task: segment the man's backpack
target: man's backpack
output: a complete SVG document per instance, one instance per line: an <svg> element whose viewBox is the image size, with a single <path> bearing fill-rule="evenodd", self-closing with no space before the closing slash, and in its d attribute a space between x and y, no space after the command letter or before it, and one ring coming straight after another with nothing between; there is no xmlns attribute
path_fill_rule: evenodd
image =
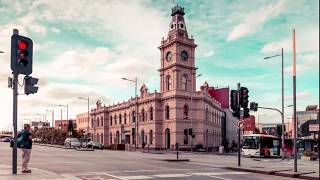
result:
<svg viewBox="0 0 320 180"><path fill-rule="evenodd" d="M17 139L17 147L20 148L24 148L24 143L25 145L24 139L22 133L23 135L23 130L22 132L18 134Z"/></svg>

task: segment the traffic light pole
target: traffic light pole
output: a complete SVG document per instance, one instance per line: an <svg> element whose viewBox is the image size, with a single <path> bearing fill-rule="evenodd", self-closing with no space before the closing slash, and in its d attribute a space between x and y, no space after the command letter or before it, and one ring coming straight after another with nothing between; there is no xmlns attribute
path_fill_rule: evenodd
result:
<svg viewBox="0 0 320 180"><path fill-rule="evenodd" d="M241 154L240 150L241 152L240 144L241 140L240 135L240 127L238 127L238 166L241 166ZM239 96L240 92L239 94L240 88L240 83L237 84L238 95L237 93L238 99L238 104L240 109L240 104L239 106L240 102L239 104L240 98ZM240 121L240 112L239 110L238 117L238 121Z"/></svg>
<svg viewBox="0 0 320 180"><path fill-rule="evenodd" d="M18 78L19 74L17 72L13 72L13 133L14 139L12 151L12 174L17 174L17 115L18 107L17 109L18 93L18 88L17 83L18 85ZM20 32L16 29L13 29L13 33L14 35L18 35L19 33ZM11 58L13 58L12 56Z"/></svg>
<svg viewBox="0 0 320 180"><path fill-rule="evenodd" d="M18 91L18 85L17 87L18 79L18 73L13 73L13 132L14 140L12 152L12 174L17 174L17 113L18 109L17 109Z"/></svg>

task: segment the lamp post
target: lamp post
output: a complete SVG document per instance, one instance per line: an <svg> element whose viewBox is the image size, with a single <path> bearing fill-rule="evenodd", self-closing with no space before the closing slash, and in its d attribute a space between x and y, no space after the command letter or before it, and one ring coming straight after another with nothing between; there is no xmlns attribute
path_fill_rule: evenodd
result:
<svg viewBox="0 0 320 180"><path fill-rule="evenodd" d="M282 114L281 112L282 118L282 135L281 133L282 145L281 149L282 151L282 156L284 157L283 151L284 139L284 129L285 131L284 126L284 62L283 51L283 47L281 50L281 54L274 55L272 56L266 57L263 59L270 59L276 57L281 56L281 63L282 79L282 106L281 110Z"/></svg>
<svg viewBox="0 0 320 180"><path fill-rule="evenodd" d="M68 104L64 105L60 104L56 106L62 107L66 107L67 109L67 120L69 120L68 113ZM62 119L62 113L61 114L61 121ZM61 111L62 112L62 108Z"/></svg>
<svg viewBox="0 0 320 180"><path fill-rule="evenodd" d="M190 109L190 123L192 131L191 138L191 152L193 152L193 131L194 133L193 128L193 121L192 116L193 110L192 106L193 108L193 96L194 82L191 82L192 85L190 101L191 101L190 104L191 102ZM195 79L201 76L203 75L201 74L200 74L196 76Z"/></svg>
<svg viewBox="0 0 320 180"><path fill-rule="evenodd" d="M89 134L89 126L90 116L89 105L89 101L90 103L89 97L87 98L78 97L78 99L87 100L87 110L88 110L87 114L88 112L87 117L87 124L86 139L86 148L87 146Z"/></svg>
<svg viewBox="0 0 320 180"><path fill-rule="evenodd" d="M136 102L135 105L136 103L135 116L135 133L134 131L135 137L135 151L137 148L137 144L138 132L137 127L138 129L138 104L137 89L137 84L138 80L137 77L133 80L125 78L121 78L122 80L131 81L129 82L134 82L135 84L135 98Z"/></svg>
<svg viewBox="0 0 320 180"><path fill-rule="evenodd" d="M51 121L53 129L54 127L54 109L52 110L47 110L45 111L50 113L51 111L52 115L52 123Z"/></svg>

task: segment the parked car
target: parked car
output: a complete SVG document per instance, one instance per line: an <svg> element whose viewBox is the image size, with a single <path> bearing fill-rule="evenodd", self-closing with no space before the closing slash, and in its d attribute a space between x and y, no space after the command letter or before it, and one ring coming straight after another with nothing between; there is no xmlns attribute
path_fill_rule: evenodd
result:
<svg viewBox="0 0 320 180"><path fill-rule="evenodd" d="M70 147L71 146L73 148L80 147L81 143L80 143L79 139L75 138L66 138L66 139L64 143L65 148L66 147Z"/></svg>
<svg viewBox="0 0 320 180"><path fill-rule="evenodd" d="M89 148L98 149L104 149L104 145L98 142L92 141L91 141L87 143L87 147Z"/></svg>
<svg viewBox="0 0 320 180"><path fill-rule="evenodd" d="M10 137L5 137L1 139L1 142L9 142L14 138Z"/></svg>

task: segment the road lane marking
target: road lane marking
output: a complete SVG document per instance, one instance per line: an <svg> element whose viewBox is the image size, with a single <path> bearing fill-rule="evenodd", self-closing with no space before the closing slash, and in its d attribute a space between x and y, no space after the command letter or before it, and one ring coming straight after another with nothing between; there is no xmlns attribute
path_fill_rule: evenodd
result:
<svg viewBox="0 0 320 180"><path fill-rule="evenodd" d="M142 175L138 176L118 176L117 178L124 180L132 180L147 179L152 179L155 177L149 176L145 176Z"/></svg>
<svg viewBox="0 0 320 180"><path fill-rule="evenodd" d="M215 179L228 180L233 180L231 179L226 178L215 176L208 176L210 177L217 178Z"/></svg>
<svg viewBox="0 0 320 180"><path fill-rule="evenodd" d="M152 176L162 178L167 178L182 177L186 177L191 176L193 175L185 174L160 174L156 175L152 175Z"/></svg>
<svg viewBox="0 0 320 180"><path fill-rule="evenodd" d="M60 175L68 179L69 180L83 180L73 175L69 174L62 174Z"/></svg>
<svg viewBox="0 0 320 180"><path fill-rule="evenodd" d="M251 174L247 172L210 172L208 173L187 173L187 174L199 176L209 176L224 175L236 175L247 174Z"/></svg>

